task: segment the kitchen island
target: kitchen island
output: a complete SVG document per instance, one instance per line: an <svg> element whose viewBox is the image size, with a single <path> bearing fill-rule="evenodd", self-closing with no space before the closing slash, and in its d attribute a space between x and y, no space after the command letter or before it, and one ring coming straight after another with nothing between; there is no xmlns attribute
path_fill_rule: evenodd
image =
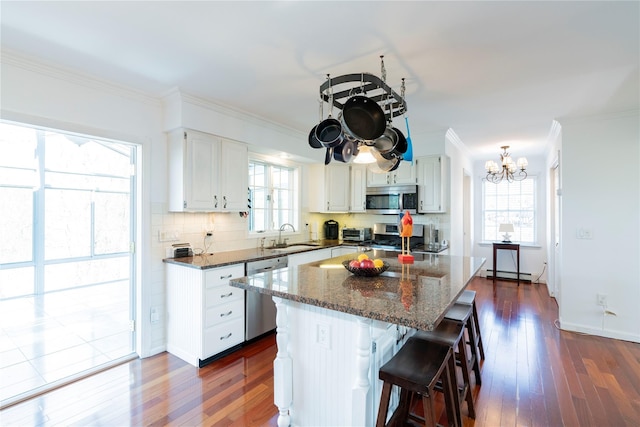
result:
<svg viewBox="0 0 640 427"><path fill-rule="evenodd" d="M341 263L354 257L349 255L230 280L231 286L271 295L277 306L277 354L274 364L274 400L279 409L278 426L334 425L367 426L374 424L378 405L381 385L378 381L378 370L401 346L405 339L417 329L432 330L485 262L484 258L461 257L430 254L414 254L415 264L402 266L397 260L398 252L377 250L367 253L372 258L379 258L390 264L390 268L378 277L355 277Z"/></svg>

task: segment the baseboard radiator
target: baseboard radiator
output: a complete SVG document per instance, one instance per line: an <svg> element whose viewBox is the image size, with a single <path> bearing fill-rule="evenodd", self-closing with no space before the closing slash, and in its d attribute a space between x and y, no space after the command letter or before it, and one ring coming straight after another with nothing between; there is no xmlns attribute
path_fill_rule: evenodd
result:
<svg viewBox="0 0 640 427"><path fill-rule="evenodd" d="M517 280L517 273L514 271L505 271L497 270L496 278L498 279L513 280ZM531 282L532 280L531 274L529 273L520 272L520 281ZM493 279L493 269L486 269L486 279Z"/></svg>

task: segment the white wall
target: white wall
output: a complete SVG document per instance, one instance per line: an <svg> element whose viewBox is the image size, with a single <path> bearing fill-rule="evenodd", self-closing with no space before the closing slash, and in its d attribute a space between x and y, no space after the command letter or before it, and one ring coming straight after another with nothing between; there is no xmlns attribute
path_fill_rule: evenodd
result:
<svg viewBox="0 0 640 427"><path fill-rule="evenodd" d="M625 114L577 119L558 120L562 127L561 173L562 177L562 263L560 320L561 328L633 341L640 342L640 176L638 165L640 160L639 112L634 111ZM603 314L603 309L595 303L598 292L607 295L608 307L616 316ZM592 231L593 239L578 239L576 232L578 228L586 228Z"/></svg>

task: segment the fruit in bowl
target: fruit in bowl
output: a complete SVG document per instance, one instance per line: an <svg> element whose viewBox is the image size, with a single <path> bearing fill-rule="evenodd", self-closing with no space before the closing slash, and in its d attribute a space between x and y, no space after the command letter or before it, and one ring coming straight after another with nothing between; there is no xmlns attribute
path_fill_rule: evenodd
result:
<svg viewBox="0 0 640 427"><path fill-rule="evenodd" d="M379 259L370 260L367 255L365 259L361 254L357 259L349 260L343 262L343 266L352 273L357 276L364 276L369 277L378 276L389 268L389 264Z"/></svg>

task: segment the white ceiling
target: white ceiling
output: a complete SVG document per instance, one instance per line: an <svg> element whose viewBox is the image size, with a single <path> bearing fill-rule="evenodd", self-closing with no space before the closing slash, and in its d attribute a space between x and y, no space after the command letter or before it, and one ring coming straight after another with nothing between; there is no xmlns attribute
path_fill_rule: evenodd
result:
<svg viewBox="0 0 640 427"><path fill-rule="evenodd" d="M366 72L380 76L380 55L384 55L388 83L399 93L401 78L406 78L408 113L414 145L424 133L452 128L475 157L498 157L500 145L509 144L514 156L541 154L554 119L639 109L640 20L639 1L565 2L478 1L464 2L343 1L227 2L213 1L179 2L141 1L29 2L1 1L1 48L31 56L158 96L175 89L256 115L306 133L318 120L318 89L327 76ZM395 127L405 130L403 120L396 118Z"/></svg>

